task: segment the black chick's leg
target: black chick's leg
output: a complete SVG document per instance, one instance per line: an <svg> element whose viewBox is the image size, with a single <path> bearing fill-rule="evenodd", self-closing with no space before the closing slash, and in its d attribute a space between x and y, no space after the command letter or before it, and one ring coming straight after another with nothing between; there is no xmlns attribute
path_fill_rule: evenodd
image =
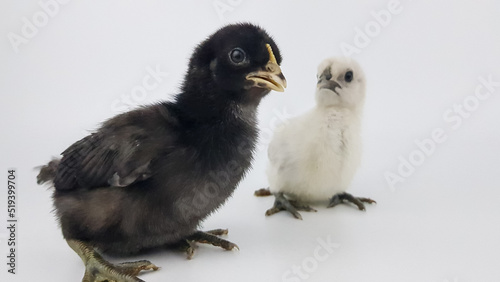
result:
<svg viewBox="0 0 500 282"><path fill-rule="evenodd" d="M210 244L214 246L220 247L226 250L232 250L234 249L239 250L239 247L235 244L231 242L218 237L218 236L227 235L229 230L225 229L214 229L216 230L204 231L197 231L191 235L182 240L178 243L176 245L180 250L186 252L188 259L192 259L194 254L194 250L196 246L195 243L199 243Z"/></svg>
<svg viewBox="0 0 500 282"><path fill-rule="evenodd" d="M220 238L217 236L225 235L229 234L227 229L216 229L208 231L205 232L201 231L197 231L193 234L188 237L187 239L192 241L206 244L210 244L214 246L220 247L226 250L232 250L234 249L239 250L239 247L235 244L229 241Z"/></svg>
<svg viewBox="0 0 500 282"><path fill-rule="evenodd" d="M368 204L376 203L376 201L372 200L372 199L359 197L355 197L348 193L343 192L335 195L331 198L329 205L326 207L330 208L342 203L344 203L344 200L348 202L352 203L357 206L359 210L365 211L365 205L362 203L370 203Z"/></svg>
<svg viewBox="0 0 500 282"><path fill-rule="evenodd" d="M302 220L302 217L298 211L316 212L316 210L307 205L305 205L301 204L296 201L292 200L288 200L282 192L274 194L275 198L274 206L266 211L266 216L269 216L279 212L283 210L285 210L289 212L296 218Z"/></svg>
<svg viewBox="0 0 500 282"><path fill-rule="evenodd" d="M182 239L182 240L172 246L168 246L169 248L173 248L182 251L180 252L185 252L187 256L187 259L191 260L194 255L194 251L196 246L194 242L190 240L186 239Z"/></svg>
<svg viewBox="0 0 500 282"><path fill-rule="evenodd" d="M104 259L95 250L92 246L84 242L77 240L67 240L68 245L80 256L85 265L85 274L81 282L101 282L105 281L110 282L142 282L144 281L136 277L142 270L157 270L160 268L146 260L144 260L133 262L128 262L115 265L110 263Z"/></svg>

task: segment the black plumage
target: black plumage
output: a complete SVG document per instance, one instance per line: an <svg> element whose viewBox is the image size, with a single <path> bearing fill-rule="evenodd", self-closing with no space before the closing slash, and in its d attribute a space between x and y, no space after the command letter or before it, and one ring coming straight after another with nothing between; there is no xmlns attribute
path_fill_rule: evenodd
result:
<svg viewBox="0 0 500 282"><path fill-rule="evenodd" d="M104 252L123 254L135 253L150 248L177 243L195 236L200 222L224 203L231 194L250 167L258 133L256 125L257 106L263 97L271 90L283 91L286 82L279 67L281 56L278 48L273 40L263 29L251 24L236 24L222 28L200 44L193 52L181 91L173 101L143 107L114 117L105 122L96 132L73 144L62 153L62 159L53 161L42 168L38 178L39 183L52 180L55 188L53 197L55 208L65 239L83 242L84 246L96 248Z"/></svg>

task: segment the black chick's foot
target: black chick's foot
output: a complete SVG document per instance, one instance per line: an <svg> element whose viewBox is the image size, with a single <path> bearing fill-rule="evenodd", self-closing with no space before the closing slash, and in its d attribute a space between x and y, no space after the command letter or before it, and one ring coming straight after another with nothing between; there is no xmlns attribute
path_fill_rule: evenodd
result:
<svg viewBox="0 0 500 282"><path fill-rule="evenodd" d="M186 239L182 239L182 240L176 243L171 245L167 245L167 248L172 249L178 250L187 254L187 259L191 260L194 255L194 253L196 246L194 242Z"/></svg>
<svg viewBox="0 0 500 282"><path fill-rule="evenodd" d="M337 206L339 204L344 203L344 201L350 202L351 203L357 206L359 210L364 211L366 210L365 207L364 203L372 204L377 202L373 200L368 198L359 197L355 197L352 195L348 193L343 192L335 195L331 198L329 205L327 207L329 208Z"/></svg>
<svg viewBox="0 0 500 282"><path fill-rule="evenodd" d="M112 264L104 259L102 257L92 246L84 242L77 240L67 240L68 245L80 256L85 265L85 274L81 282L138 282L145 281L136 277L141 271L150 270L156 271L160 268L146 260L116 264Z"/></svg>
<svg viewBox="0 0 500 282"><path fill-rule="evenodd" d="M300 204L300 203L294 200L290 200L286 198L284 194L280 192L275 194L275 201L273 207L266 211L266 216L270 216L281 211L285 210L289 212L296 218L302 220L302 216L298 211L316 212L318 211L307 205Z"/></svg>
<svg viewBox="0 0 500 282"><path fill-rule="evenodd" d="M210 244L217 247L220 247L226 250L239 250L239 247L235 244L229 241L223 239L217 236L228 235L228 229L214 229L216 230L205 231L205 232L201 231L197 231L183 240L179 248L186 253L188 259L192 259L196 245L194 244L197 243Z"/></svg>

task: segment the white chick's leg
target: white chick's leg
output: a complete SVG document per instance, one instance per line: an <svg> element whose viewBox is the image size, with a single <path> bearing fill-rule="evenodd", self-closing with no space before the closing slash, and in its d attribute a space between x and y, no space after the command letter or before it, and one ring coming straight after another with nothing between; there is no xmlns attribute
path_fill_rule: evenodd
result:
<svg viewBox="0 0 500 282"><path fill-rule="evenodd" d="M285 210L289 212L296 218L302 220L302 217L298 211L316 212L316 210L307 205L301 204L294 200L288 200L282 192L274 193L275 199L274 206L266 211L266 216L269 216L279 212ZM255 196L267 196L274 195L268 189L262 188L254 192Z"/></svg>
<svg viewBox="0 0 500 282"><path fill-rule="evenodd" d="M352 203L357 206L359 210L365 211L365 207L363 203L370 203L368 204L376 203L376 201L372 200L372 199L359 197L355 197L348 193L343 192L335 195L331 198L329 205L326 207L330 208L342 203L344 203L344 200L348 202Z"/></svg>
<svg viewBox="0 0 500 282"><path fill-rule="evenodd" d="M268 188L262 188L260 189L255 191L254 194L255 196L260 197L268 196L272 195L272 194Z"/></svg>

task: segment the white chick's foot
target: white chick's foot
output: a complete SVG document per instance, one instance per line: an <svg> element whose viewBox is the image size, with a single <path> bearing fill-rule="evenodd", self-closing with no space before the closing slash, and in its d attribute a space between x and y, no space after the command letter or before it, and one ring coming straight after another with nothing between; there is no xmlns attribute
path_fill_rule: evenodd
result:
<svg viewBox="0 0 500 282"><path fill-rule="evenodd" d="M302 217L298 211L316 212L318 211L314 209L307 205L305 205L301 204L296 201L292 200L288 200L284 195L283 193L276 193L275 195L275 199L274 206L270 209L266 211L266 216L269 216L279 212L285 210L289 212L296 218L302 220Z"/></svg>
<svg viewBox="0 0 500 282"><path fill-rule="evenodd" d="M255 196L260 197L271 196L272 194L268 188L262 188L260 189L255 191L254 194Z"/></svg>
<svg viewBox="0 0 500 282"><path fill-rule="evenodd" d="M348 202L352 203L357 206L359 210L365 211L365 205L362 203L370 203L368 204L376 203L376 201L372 200L372 199L359 197L355 197L348 193L343 192L335 195L331 198L329 205L326 207L330 208L342 203L344 203L344 200Z"/></svg>

